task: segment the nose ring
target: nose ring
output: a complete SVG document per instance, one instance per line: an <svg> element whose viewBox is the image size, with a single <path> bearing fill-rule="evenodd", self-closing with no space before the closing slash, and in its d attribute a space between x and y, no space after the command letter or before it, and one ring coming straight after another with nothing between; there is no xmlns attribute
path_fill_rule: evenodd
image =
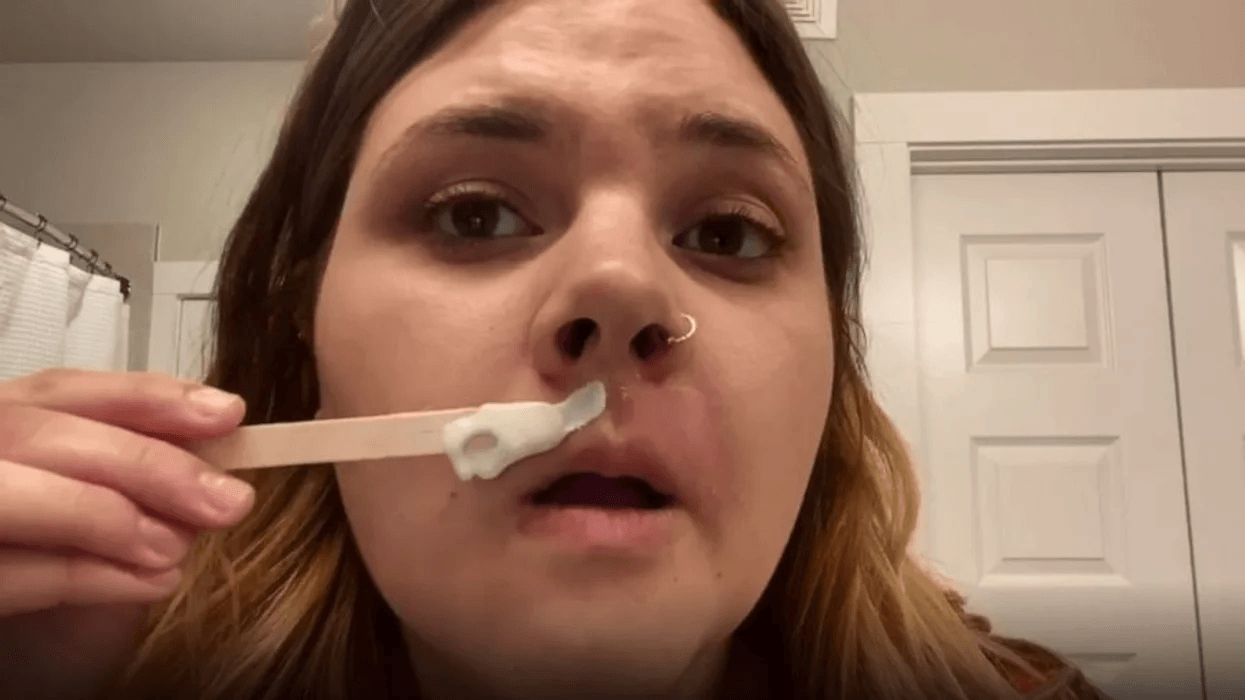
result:
<svg viewBox="0 0 1245 700"><path fill-rule="evenodd" d="M688 314L685 313L680 316L688 322L689 329L683 335L668 339L668 344L673 345L687 341L694 335L698 327L695 318Z"/></svg>

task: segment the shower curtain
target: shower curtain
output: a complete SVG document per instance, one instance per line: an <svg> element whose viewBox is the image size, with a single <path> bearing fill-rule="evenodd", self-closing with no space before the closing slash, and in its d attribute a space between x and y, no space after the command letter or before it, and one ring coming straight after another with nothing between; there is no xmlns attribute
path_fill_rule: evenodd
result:
<svg viewBox="0 0 1245 700"><path fill-rule="evenodd" d="M0 381L49 368L64 367L94 370L125 370L127 366L129 309L125 303L118 280L84 271L70 264L69 252L41 243L34 237L0 222Z"/></svg>

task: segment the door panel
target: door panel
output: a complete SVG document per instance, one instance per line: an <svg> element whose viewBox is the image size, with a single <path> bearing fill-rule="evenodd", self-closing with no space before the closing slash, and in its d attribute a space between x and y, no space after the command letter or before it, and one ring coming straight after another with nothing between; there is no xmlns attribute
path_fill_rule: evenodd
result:
<svg viewBox="0 0 1245 700"><path fill-rule="evenodd" d="M151 307L151 329L148 348L148 364L150 371L196 380L204 379L214 303L214 289L218 264L214 261L194 261L190 262L159 262L155 266Z"/></svg>
<svg viewBox="0 0 1245 700"><path fill-rule="evenodd" d="M917 305L930 557L965 588L972 608L994 619L1002 634L1033 639L1068 655L1109 692L1123 698L1200 696L1201 682L1165 279L1158 183L1154 174L1103 174L919 176L913 179Z"/></svg>
<svg viewBox="0 0 1245 700"><path fill-rule="evenodd" d="M211 316L214 302L211 298L195 297L182 297L180 301L178 332L177 365L176 376L187 379L200 380L205 378L207 358L210 351L208 346Z"/></svg>
<svg viewBox="0 0 1245 700"><path fill-rule="evenodd" d="M1208 697L1214 700L1245 698L1245 507L1245 335L1245 189L1245 173L1172 173L1163 175L1173 317L1199 606L1201 617Z"/></svg>

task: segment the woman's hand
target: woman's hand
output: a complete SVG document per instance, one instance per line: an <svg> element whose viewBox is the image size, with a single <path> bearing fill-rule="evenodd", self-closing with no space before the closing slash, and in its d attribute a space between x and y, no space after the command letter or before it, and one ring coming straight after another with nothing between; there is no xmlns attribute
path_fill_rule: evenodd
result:
<svg viewBox="0 0 1245 700"><path fill-rule="evenodd" d="M235 525L251 509L254 495L247 484L217 471L177 445L229 433L241 422L245 409L242 399L201 385L154 374L101 373L55 370L0 383L0 668L0 689L8 688L13 673L37 681L45 664L60 677L43 679L49 683L100 674L125 657L145 606L171 594L181 578L179 567L196 532Z"/></svg>

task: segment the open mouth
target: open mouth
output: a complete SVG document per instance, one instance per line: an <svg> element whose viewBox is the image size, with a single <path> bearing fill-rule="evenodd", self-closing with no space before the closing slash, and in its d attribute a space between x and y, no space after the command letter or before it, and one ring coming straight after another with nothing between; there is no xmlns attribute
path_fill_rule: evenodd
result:
<svg viewBox="0 0 1245 700"><path fill-rule="evenodd" d="M560 478L547 487L535 493L531 498L532 504L539 507L566 507L595 508L615 510L658 510L670 507L674 502L673 497L658 491L644 479L629 476L609 477L592 473L573 473Z"/></svg>

